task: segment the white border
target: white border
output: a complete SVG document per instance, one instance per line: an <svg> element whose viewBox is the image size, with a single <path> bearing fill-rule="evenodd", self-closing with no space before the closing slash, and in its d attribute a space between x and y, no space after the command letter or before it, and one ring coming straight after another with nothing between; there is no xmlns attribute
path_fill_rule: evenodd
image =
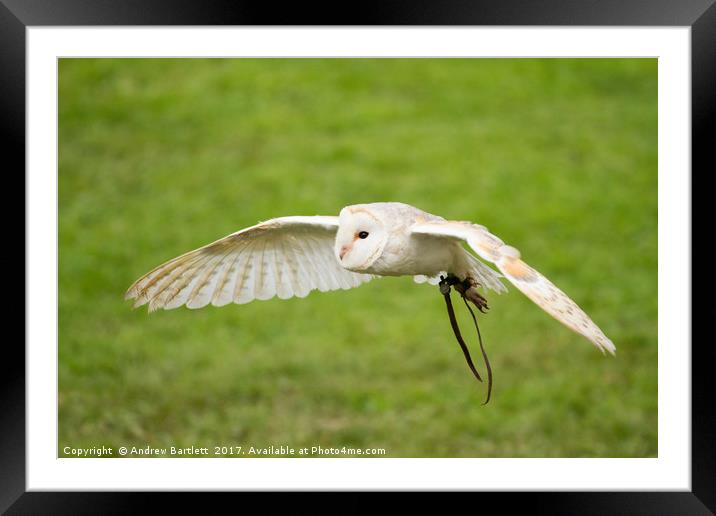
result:
<svg viewBox="0 0 716 516"><path fill-rule="evenodd" d="M690 202L690 28L70 28L32 28L28 28L27 67L28 118L27 175L28 206L27 389L27 490L88 489L207 489L367 489L594 490L690 490ZM57 365L57 261L56 58L65 56L329 56L576 56L646 56L659 58L659 204L659 347L659 370L658 459L122 459L58 459L56 405Z"/></svg>

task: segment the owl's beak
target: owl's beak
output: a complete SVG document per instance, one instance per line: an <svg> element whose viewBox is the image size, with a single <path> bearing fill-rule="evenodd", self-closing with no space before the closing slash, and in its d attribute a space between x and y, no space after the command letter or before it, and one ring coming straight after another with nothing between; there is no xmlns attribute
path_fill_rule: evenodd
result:
<svg viewBox="0 0 716 516"><path fill-rule="evenodd" d="M343 245L340 250L339 253L339 259L342 260L345 255L351 248L351 246L349 245Z"/></svg>

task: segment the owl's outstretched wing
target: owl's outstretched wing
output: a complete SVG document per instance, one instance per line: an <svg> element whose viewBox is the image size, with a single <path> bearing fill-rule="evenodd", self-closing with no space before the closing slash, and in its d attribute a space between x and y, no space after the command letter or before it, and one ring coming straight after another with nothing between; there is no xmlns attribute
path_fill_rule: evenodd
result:
<svg viewBox="0 0 716 516"><path fill-rule="evenodd" d="M614 354L615 346L580 307L544 276L521 260L519 250L507 245L484 227L466 222L448 221L432 221L414 225L411 229L412 233L464 241L473 249L478 256L496 265L508 280L545 311L566 326L590 340L598 349Z"/></svg>
<svg viewBox="0 0 716 516"><path fill-rule="evenodd" d="M193 309L209 305L222 306L232 302L240 304L257 299L304 297L314 289L325 291L352 288L370 280L372 275L355 273L342 268L333 252L334 241L338 226L338 217L322 216L294 216L273 219L239 231L205 246L168 261L141 277L128 289L125 299L135 299L134 308L148 303L149 311L176 308L183 305Z"/></svg>

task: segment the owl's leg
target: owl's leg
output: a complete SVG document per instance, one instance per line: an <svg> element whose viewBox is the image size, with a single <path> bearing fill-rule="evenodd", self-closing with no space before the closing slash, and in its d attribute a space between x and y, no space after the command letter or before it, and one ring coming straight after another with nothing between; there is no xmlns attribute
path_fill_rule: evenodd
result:
<svg viewBox="0 0 716 516"><path fill-rule="evenodd" d="M455 282L454 287L461 295L465 299L471 301L483 314L489 309L486 298L481 295L477 290L478 284L472 277L468 276L463 280L461 282L456 276L452 276ZM450 278L450 273L447 278Z"/></svg>

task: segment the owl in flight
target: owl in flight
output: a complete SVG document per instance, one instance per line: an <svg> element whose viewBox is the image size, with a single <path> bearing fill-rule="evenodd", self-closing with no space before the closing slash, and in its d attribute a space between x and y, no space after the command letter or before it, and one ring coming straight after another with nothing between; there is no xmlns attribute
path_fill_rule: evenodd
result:
<svg viewBox="0 0 716 516"><path fill-rule="evenodd" d="M191 309L212 305L241 304L257 299L305 297L313 290L325 291L357 287L377 276L413 276L417 283L441 284L441 292L447 277L463 297L484 308L484 298L476 291L480 287L500 293L507 290L500 280L503 276L546 312L571 329L587 338L601 351L615 352L615 346L580 307L545 277L522 260L519 251L489 232L484 226L462 221L449 221L404 203L386 202L346 206L337 216L291 216L272 219L242 230L164 263L138 279L127 291L126 298L135 300L134 308L148 303L149 311L175 308L185 305ZM495 265L501 274L484 264L480 259ZM477 256L470 253L462 246L467 244Z"/></svg>

